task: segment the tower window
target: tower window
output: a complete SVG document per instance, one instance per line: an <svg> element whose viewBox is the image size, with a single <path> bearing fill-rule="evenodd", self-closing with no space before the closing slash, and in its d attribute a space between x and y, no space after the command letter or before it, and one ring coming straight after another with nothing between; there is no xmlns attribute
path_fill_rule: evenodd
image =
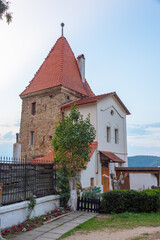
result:
<svg viewBox="0 0 160 240"><path fill-rule="evenodd" d="M106 129L107 139L108 144L111 140L111 129L108 125Z"/></svg>
<svg viewBox="0 0 160 240"><path fill-rule="evenodd" d="M35 115L36 111L36 102L33 102L31 106L31 111L32 115Z"/></svg>
<svg viewBox="0 0 160 240"><path fill-rule="evenodd" d="M115 129L115 144L118 144L119 142L119 133L118 129Z"/></svg>
<svg viewBox="0 0 160 240"><path fill-rule="evenodd" d="M31 131L30 134L30 145L33 146L34 144L34 131Z"/></svg>

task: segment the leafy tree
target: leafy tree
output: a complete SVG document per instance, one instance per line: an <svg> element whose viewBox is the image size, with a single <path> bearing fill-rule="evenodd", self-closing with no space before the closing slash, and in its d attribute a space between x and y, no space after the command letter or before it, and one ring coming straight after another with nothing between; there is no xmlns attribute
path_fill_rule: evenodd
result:
<svg viewBox="0 0 160 240"><path fill-rule="evenodd" d="M12 13L8 12L9 6L9 2L7 2L4 0L0 0L0 19L3 19L4 15L8 24L12 21Z"/></svg>
<svg viewBox="0 0 160 240"><path fill-rule="evenodd" d="M85 164L91 159L89 159L90 147L91 144L94 140L96 135L94 126L90 123L90 118L89 114L88 117L84 120L78 109L77 109L74 104L71 108L71 111L69 115L64 117L64 119L59 120L58 125L55 130L55 133L52 140L52 143L54 151L54 155L56 159L56 163L61 167L65 167L67 168L68 176L71 177L75 177L76 175L77 169L84 168L85 168Z"/></svg>

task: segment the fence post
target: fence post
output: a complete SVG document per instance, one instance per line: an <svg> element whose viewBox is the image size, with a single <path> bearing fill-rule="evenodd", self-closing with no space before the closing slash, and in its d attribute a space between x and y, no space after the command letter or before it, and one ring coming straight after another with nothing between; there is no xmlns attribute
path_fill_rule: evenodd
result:
<svg viewBox="0 0 160 240"><path fill-rule="evenodd" d="M24 190L24 200L26 200L27 194L26 196L27 186L27 155L25 155L25 177L24 181L25 179Z"/></svg>
<svg viewBox="0 0 160 240"><path fill-rule="evenodd" d="M54 171L53 169L54 173L54 195L56 192L57 181L56 168L56 158L54 158L54 169L53 167Z"/></svg>
<svg viewBox="0 0 160 240"><path fill-rule="evenodd" d="M1 202L2 188L2 184L0 184L0 208L1 206ZM1 217L0 220L0 240L5 240L1 235Z"/></svg>

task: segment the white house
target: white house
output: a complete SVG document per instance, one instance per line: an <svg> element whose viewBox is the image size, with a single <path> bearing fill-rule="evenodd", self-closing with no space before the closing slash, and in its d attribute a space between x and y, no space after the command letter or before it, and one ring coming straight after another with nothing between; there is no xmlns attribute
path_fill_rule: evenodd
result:
<svg viewBox="0 0 160 240"><path fill-rule="evenodd" d="M87 98L74 101L81 114L86 118L89 112L90 114L90 119L96 130L96 138L94 143L92 147L91 157L86 169L80 171L80 176L82 188L85 188L91 186L96 186L101 187L102 191L108 191L111 187L110 180L103 177L103 173L109 176L111 172L115 174L115 167L121 166L126 167L128 166L127 157L127 148L126 125L126 115L130 114L129 112L115 92L111 93L105 94ZM62 110L66 114L68 114L70 110L70 106L74 103L73 102L62 105Z"/></svg>

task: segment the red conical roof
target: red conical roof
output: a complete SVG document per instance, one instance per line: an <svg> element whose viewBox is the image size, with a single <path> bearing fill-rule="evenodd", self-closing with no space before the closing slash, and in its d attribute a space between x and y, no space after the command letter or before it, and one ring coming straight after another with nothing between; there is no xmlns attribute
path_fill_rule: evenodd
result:
<svg viewBox="0 0 160 240"><path fill-rule="evenodd" d="M83 83L81 79L81 75L78 66L77 62L73 53L65 37L64 38L63 36L58 39L56 43L53 47L45 60L39 69L35 76L26 89L22 92L20 96L46 89L53 87L59 86L60 85L73 90L82 94L86 96L94 96L94 94L90 88L87 82Z"/></svg>

